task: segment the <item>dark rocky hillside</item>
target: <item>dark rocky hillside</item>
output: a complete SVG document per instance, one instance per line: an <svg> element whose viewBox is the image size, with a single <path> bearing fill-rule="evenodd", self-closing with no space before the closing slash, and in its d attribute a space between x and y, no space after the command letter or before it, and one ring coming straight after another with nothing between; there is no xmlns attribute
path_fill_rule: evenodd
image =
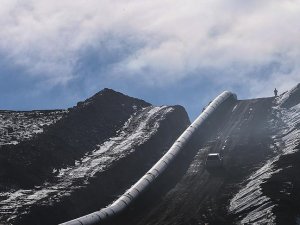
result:
<svg viewBox="0 0 300 225"><path fill-rule="evenodd" d="M0 148L4 145L15 145L25 140L30 139L37 134L43 132L45 128L61 119L65 115L69 112L66 110L46 110L24 111L12 111L4 110L0 112Z"/></svg>
<svg viewBox="0 0 300 225"><path fill-rule="evenodd" d="M109 89L105 89L83 102L79 102L75 107L69 109L69 111L62 120L57 121L54 125L44 128L44 132L34 136L32 139L23 141L17 145L2 145L0 149L0 165L3 177L2 180L8 181L20 187L31 187L44 181L48 174L55 168L63 167L65 165L73 164L75 160L81 157L87 152L92 150L97 145L115 134L129 118L133 113L144 107L151 106L144 101L126 96L122 94Z"/></svg>
<svg viewBox="0 0 300 225"><path fill-rule="evenodd" d="M27 117L21 116L21 112L4 111L6 116L2 117L2 124L7 123L8 118L13 118L10 123L15 132L9 137L16 139L19 143L6 141L7 135L1 135L4 144L0 146L0 224L56 224L107 205L135 181L158 160L190 123L188 116L183 107L179 106L168 107L166 106L156 107L144 101L124 95L109 89L104 89L92 97L67 110L57 111L41 116L33 116L35 112L26 112ZM32 128L31 124L40 124L39 132ZM27 134L26 138L21 134Z"/></svg>
<svg viewBox="0 0 300 225"><path fill-rule="evenodd" d="M109 205L129 188L157 162L190 123L187 113L182 106L154 106L141 100L127 96L109 89L105 89L92 97L67 110L24 112L0 111L2 131L0 151L0 224L17 225L47 225L58 224L90 213ZM300 114L300 84L277 97L228 101L216 109L215 113L206 119L203 125L169 166L136 201L131 204L121 213L108 220L105 224L122 225L148 225L225 224L275 224L284 225L300 224L300 182L299 178ZM207 153L220 153L222 160L222 168L207 168L206 163Z"/></svg>
<svg viewBox="0 0 300 225"><path fill-rule="evenodd" d="M266 98L239 100L232 106L227 108L227 114L218 115L222 122L209 124L210 132L204 129L208 136L198 147L182 177L164 193L149 192L150 198L145 198L139 203L146 207L133 207L110 224L167 225L184 225L189 224L196 225L214 225L251 224L258 225L262 224L295 225L300 224L300 186L299 171L300 155L299 151L300 135L300 84L280 96ZM222 167L211 169L205 165L207 154L217 152L223 155ZM172 176L165 176L163 182L171 183ZM160 189L164 186L156 185L153 190ZM173 166L178 168L179 162L175 162ZM190 151L186 147L185 152ZM204 135L200 134L199 139Z"/></svg>

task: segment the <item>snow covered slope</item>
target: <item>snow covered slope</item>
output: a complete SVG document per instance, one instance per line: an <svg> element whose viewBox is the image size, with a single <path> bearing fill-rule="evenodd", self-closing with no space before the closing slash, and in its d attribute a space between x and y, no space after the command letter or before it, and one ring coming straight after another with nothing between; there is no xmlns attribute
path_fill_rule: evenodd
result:
<svg viewBox="0 0 300 225"><path fill-rule="evenodd" d="M254 224L296 224L300 214L300 177L299 179L300 157L299 147L300 139L300 85L297 86L280 96L276 99L275 104L272 109L273 118L270 122L273 127L274 134L272 137L274 143L270 146L273 150L273 154L254 172L245 180L244 185L231 201L229 209L233 214L239 215L237 222L243 224L247 223Z"/></svg>
<svg viewBox="0 0 300 225"><path fill-rule="evenodd" d="M0 146L0 177L1 180L7 183L6 185L18 186L22 188L28 188L42 183L47 179L51 178L53 168L59 168L74 164L75 160L83 157L86 153L95 149L96 145L105 141L116 134L116 133L131 116L134 113L145 107L151 106L150 104L138 99L127 96L109 89L104 89L85 101L79 103L74 107L69 109L66 115L55 123L47 127L41 132L28 139L23 137L27 132L31 132L32 128L39 123L39 118L34 118L28 117L23 119L24 123L33 125L24 127L25 132L21 132L20 134L24 140L16 145L4 145ZM21 120L12 120L13 126L16 127ZM10 139L5 134L1 136L8 142ZM4 123L9 123L9 120L5 119ZM13 117L12 112L9 116Z"/></svg>
<svg viewBox="0 0 300 225"><path fill-rule="evenodd" d="M188 116L183 108L179 106L169 107L165 106L155 107L141 100L133 99L107 89L69 110L68 114L33 137L16 145L0 145L0 224L57 224L86 214L108 205L141 177L164 153L189 124ZM243 100L228 105L224 111L220 111L215 121L208 121L206 131L199 134L199 141L191 144L188 149L161 180L159 185L142 198L117 224L161 225L206 224L274 224L282 225L300 224L300 95L300 84L291 90L278 97ZM220 152L224 158L224 168L218 172L205 169L205 157L210 152ZM151 201L153 196L159 196L158 201Z"/></svg>
<svg viewBox="0 0 300 225"><path fill-rule="evenodd" d="M277 100L278 105L282 108L289 108L296 105L300 103L300 82L299 84L295 86L295 87L288 91L282 94Z"/></svg>
<svg viewBox="0 0 300 225"><path fill-rule="evenodd" d="M269 137L271 128L267 125L271 109L273 98L265 98L261 99L241 100L227 106L226 114L223 112L218 115L219 121L215 123L210 122L205 133L209 136L196 146L196 151L188 168L178 183L171 188L151 209L145 210L138 220L130 224L147 225L173 225L196 224L206 225L207 224L235 224L234 219L228 214L227 209L228 203L234 194L240 187L240 182L254 171L271 151L268 147L272 142ZM205 160L208 153L213 153L218 151L223 157L223 167L219 170L210 170L205 167Z"/></svg>
<svg viewBox="0 0 300 225"><path fill-rule="evenodd" d="M180 106L163 106L157 107L106 89L100 96L93 97L71 109L68 115L53 125L39 136L20 144L1 149L0 158L2 162L0 175L5 179L0 181L0 224L56 224L106 205L114 199L116 195L121 194L128 185L138 179L141 174L148 170L151 166L170 146L181 133L190 123L184 108ZM23 157L21 148L27 146L26 153L35 154L36 148L49 154L49 162L46 168L53 168L47 173L23 173L32 180L26 185L26 180L19 182L21 172L13 167L18 164L23 169L22 160L11 166L4 156L20 153L18 158ZM56 138L51 137L54 131L59 131L56 137L65 132L61 130L70 129L71 126L83 129L94 129L92 135L90 130L81 130L72 135L68 134L60 137L82 142L92 139L94 144L91 148L83 143L77 143L80 146L85 146L86 150L78 149L79 153L73 153L66 146L69 140L56 144ZM66 159L60 158L58 164L55 160L56 151L60 151L66 148ZM46 143L54 146L52 152L41 147ZM35 163L33 168L43 171L43 164ZM95 120L101 121L97 129ZM31 158L41 157L43 152ZM73 143L74 151L77 144ZM82 125L82 119L87 123ZM104 133L100 131L110 129ZM73 156L68 158L67 153ZM30 159L27 155L27 159L23 163ZM116 128L115 132L111 127ZM58 152L58 157L62 154Z"/></svg>
<svg viewBox="0 0 300 225"><path fill-rule="evenodd" d="M4 111L0 111L0 145L18 144L18 143L31 138L37 134L43 132L46 127L60 120L63 116L67 114L68 110L56 110L26 111L22 112L14 111L8 111L2 110Z"/></svg>
<svg viewBox="0 0 300 225"><path fill-rule="evenodd" d="M160 201L155 202L148 208L139 211L136 217L125 218L132 224L147 225L222 224L226 225L237 224L270 224L287 225L300 223L300 125L300 84L296 87L278 97L242 100L239 101L229 109L230 113L222 114L224 121L216 124L210 123L209 128L214 132L207 132L208 136L200 145L183 176L167 192L162 194ZM223 168L219 170L210 170L205 167L205 158L209 152L220 152L223 156ZM125 222L120 220L118 224ZM166 180L171 179L165 176Z"/></svg>

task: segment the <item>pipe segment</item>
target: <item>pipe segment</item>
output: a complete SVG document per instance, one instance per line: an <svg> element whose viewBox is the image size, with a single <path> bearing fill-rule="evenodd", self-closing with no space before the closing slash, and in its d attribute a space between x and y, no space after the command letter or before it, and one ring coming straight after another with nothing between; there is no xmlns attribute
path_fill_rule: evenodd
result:
<svg viewBox="0 0 300 225"><path fill-rule="evenodd" d="M167 167L184 148L194 134L212 114L220 105L230 98L237 100L236 94L226 91L221 94L209 104L206 108L198 117L180 136L174 143L168 151L151 169L120 197L114 202L110 205L100 210L76 219L60 224L61 225L93 225L100 224L104 221L116 215L124 210L147 189L162 172L164 172Z"/></svg>

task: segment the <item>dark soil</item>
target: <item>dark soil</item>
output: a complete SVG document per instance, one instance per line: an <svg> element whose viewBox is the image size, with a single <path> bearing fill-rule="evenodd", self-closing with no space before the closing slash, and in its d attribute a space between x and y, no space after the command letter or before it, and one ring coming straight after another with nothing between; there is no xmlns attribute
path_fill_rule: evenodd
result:
<svg viewBox="0 0 300 225"><path fill-rule="evenodd" d="M11 186L23 188L30 188L41 183L50 178L49 176L54 168L60 168L72 164L86 153L94 149L96 145L104 141L115 134L130 116L141 108L151 105L144 101L121 94L110 89L104 89L83 102L79 102L75 107L69 109L69 113L63 118L56 123L44 129L44 132L27 141L24 141L17 145L5 145L0 148L0 171L2 171L0 179L7 186Z"/></svg>
<svg viewBox="0 0 300 225"><path fill-rule="evenodd" d="M88 179L88 183L83 184L80 180L74 183L71 190L64 190L53 173L53 168L57 169L72 166L74 162L93 150L100 144L112 137L118 137L118 131L132 115L135 126L129 129L135 130L141 125L137 114L147 118L147 112L153 108L150 104L138 99L132 98L109 89L105 89L92 97L72 108L58 121L47 127L43 127L44 132L27 139L16 145L3 145L0 149L0 189L5 195L0 194L0 198L5 196L4 200L8 198L7 193L12 193L20 189L33 193L36 185L43 187L44 183L50 183L63 193L69 193L63 197L50 195L32 205L25 205L29 202L19 202L20 208L13 210L4 201L0 203L0 222L17 225L46 225L57 224L90 213L108 205L134 183L167 151L180 134L184 131L190 123L188 116L184 108L180 106L167 107L172 111L163 116L155 133L148 140L135 145L133 150L128 153L122 152L111 164ZM157 117L153 117L146 125L149 129L157 123ZM33 116L34 112L25 112ZM17 128L16 122L11 125ZM28 123L24 117L23 122ZM10 218L9 223L5 218ZM10 217L16 214L16 218ZM36 119L30 117L34 122Z"/></svg>
<svg viewBox="0 0 300 225"><path fill-rule="evenodd" d="M137 210L138 219L132 221L128 220L124 220L119 224L160 225L207 224L234 224L235 218L233 215L228 215L227 209L229 201L239 188L240 184L246 176L250 174L261 163L273 153L269 146L272 142L270 137L271 131L268 124L273 98L238 101L235 107L231 107L228 113L220 113L218 123L211 123L206 131L207 137L198 147L199 150L195 152L191 162L181 179L165 194L154 203L149 203L143 200L144 208L141 212ZM204 163L207 152L220 152L224 157L224 169L209 171L205 169Z"/></svg>
<svg viewBox="0 0 300 225"><path fill-rule="evenodd" d="M276 224L283 225L289 225L296 224L296 218L300 216L300 178L299 174L300 168L300 146L296 147L294 154L282 155L279 159L275 164L275 169L282 169L277 173L272 175L272 176L267 182L262 185L262 189L263 193L271 199L276 205L273 210L273 212L276 216Z"/></svg>
<svg viewBox="0 0 300 225"><path fill-rule="evenodd" d="M188 116L183 107L179 106L174 106L174 111L167 116L165 120L163 120L156 134L149 139L148 141L141 145L132 153L126 157L119 160L105 171L97 174L90 181L89 185L79 189L74 192L68 197L62 199L53 205L37 205L31 209L30 213L19 218L14 224L27 225L48 225L61 223L92 212L108 205L140 178L146 171L150 169L153 165L173 143L176 139L186 128L189 124Z"/></svg>

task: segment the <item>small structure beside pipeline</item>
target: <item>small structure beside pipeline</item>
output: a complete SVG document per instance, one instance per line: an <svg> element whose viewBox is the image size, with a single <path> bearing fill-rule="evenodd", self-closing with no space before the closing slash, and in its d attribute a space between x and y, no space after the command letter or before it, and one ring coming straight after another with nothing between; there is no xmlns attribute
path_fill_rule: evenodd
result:
<svg viewBox="0 0 300 225"><path fill-rule="evenodd" d="M92 213L61 224L62 225L93 225L100 224L104 222L125 210L128 206L142 194L154 181L161 174L162 174L175 158L178 154L180 152L185 149L185 147L190 140L196 132L196 131L200 129L204 123L216 110L219 106L232 99L237 100L237 96L229 91L225 91L212 101L209 105L198 117L182 134L175 142L162 158L141 178L129 189L120 197L114 202L110 205L98 211Z"/></svg>

